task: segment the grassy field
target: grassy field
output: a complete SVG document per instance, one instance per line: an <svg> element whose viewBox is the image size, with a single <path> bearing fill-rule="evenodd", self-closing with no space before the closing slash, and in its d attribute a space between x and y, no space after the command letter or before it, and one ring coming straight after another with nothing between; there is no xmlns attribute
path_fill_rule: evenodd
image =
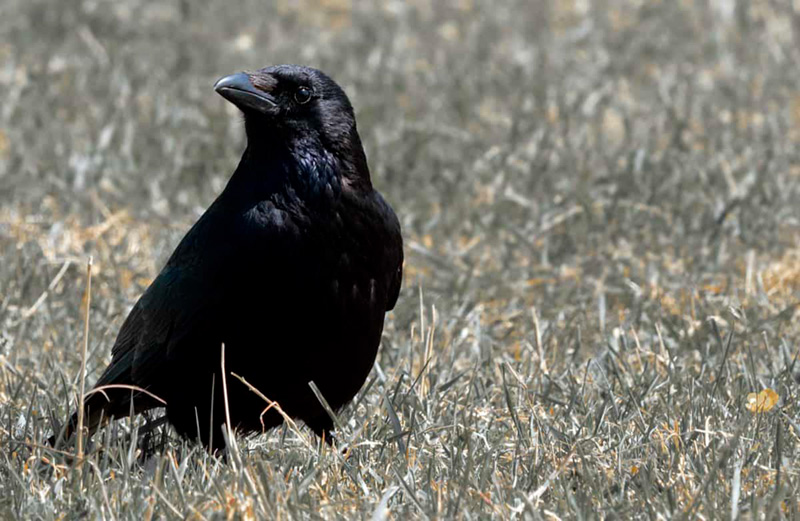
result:
<svg viewBox="0 0 800 521"><path fill-rule="evenodd" d="M800 518L799 294L800 288L800 4L786 0L410 1L284 0L280 1L2 0L0 15L0 519L239 519L266 518L751 519ZM305 63L327 71L346 88L354 104L375 182L403 222L407 258L401 302L388 318L377 365L358 397L339 414L348 455L325 448L302 424L242 440L227 462L210 456L161 427L146 434L147 421L122 421L96 434L82 471L41 444L77 401L83 339L87 258L94 257L89 327L88 385L108 362L112 343L124 317L186 230L221 190L244 148L242 118L211 89L215 79L228 73L283 62Z"/></svg>

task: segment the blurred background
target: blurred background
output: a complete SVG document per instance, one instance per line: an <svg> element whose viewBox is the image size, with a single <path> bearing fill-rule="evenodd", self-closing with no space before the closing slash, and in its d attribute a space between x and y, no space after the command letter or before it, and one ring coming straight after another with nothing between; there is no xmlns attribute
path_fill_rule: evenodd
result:
<svg viewBox="0 0 800 521"><path fill-rule="evenodd" d="M3 374L28 375L36 383L26 395L3 391L0 401L10 419L42 388L57 389L61 400L70 394L79 362L86 258L94 256L89 381L104 367L121 321L182 236L225 185L244 148L243 124L237 110L212 91L215 80L230 73L280 63L300 63L323 69L345 88L353 103L375 184L400 215L406 242L405 284L398 309L388 317L379 363L389 375L419 375L425 359L424 333L435 319L437 358L426 376L434 387L466 370L477 368L485 398L500 380L499 366L508 363L527 378L535 367L550 372L527 381L531 389L570 393L555 383L588 361L603 361L622 333L633 331L644 346L666 346L680 372L699 378L725 360L709 327L709 316L726 331L736 330L744 376L728 392L739 404L751 387L784 385L781 396L793 396L791 373L782 372L796 354L800 331L796 315L800 274L800 3L787 0L540 0L281 1L3 0L0 7L0 351Z"/></svg>

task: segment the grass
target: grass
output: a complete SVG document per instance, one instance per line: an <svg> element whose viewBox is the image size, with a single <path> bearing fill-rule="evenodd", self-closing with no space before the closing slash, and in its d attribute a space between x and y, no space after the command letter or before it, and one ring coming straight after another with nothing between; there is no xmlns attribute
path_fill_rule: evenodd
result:
<svg viewBox="0 0 800 521"><path fill-rule="evenodd" d="M800 512L798 376L800 249L800 9L789 1L571 2L509 0L493 4L465 0L363 3L342 0L162 2L5 0L0 7L0 503L0 517L13 519L306 518L721 519L799 518ZM93 257L87 372L90 385L105 365L121 321L188 227L222 188L242 152L242 120L210 87L223 74L280 62L301 62L327 70L346 88L355 106L375 182L401 216L407 248L404 288L397 309L388 316L377 366L355 401L338 413L347 455L326 448L301 424L243 440L226 463L182 442L167 428L125 420L99 432L88 446L82 473L69 457L41 446L77 400L85 312L86 260ZM752 413L748 395L767 389L777 392L777 405Z"/></svg>

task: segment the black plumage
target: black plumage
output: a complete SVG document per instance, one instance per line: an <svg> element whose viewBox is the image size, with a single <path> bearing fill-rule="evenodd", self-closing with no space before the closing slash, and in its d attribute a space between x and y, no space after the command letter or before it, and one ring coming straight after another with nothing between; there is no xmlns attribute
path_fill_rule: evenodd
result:
<svg viewBox="0 0 800 521"><path fill-rule="evenodd" d="M321 71L302 66L282 65L225 77L215 85L216 91L243 111L247 138L247 149L225 189L183 238L161 272L128 314L113 347L111 363L94 386L135 385L165 400L168 419L179 433L215 449L224 445L219 428L225 420L220 367L220 344L225 343L227 372L239 374L291 416L303 420L317 435L330 434L332 422L307 383L313 380L334 410L352 399L367 378L376 357L386 311L394 308L401 284L403 253L399 223L392 209L373 187L350 101L340 87ZM113 387L85 399L86 425L91 434L105 418L127 416L131 408L137 413L160 405L143 393ZM278 425L284 420L273 410L262 417L265 402L234 377L227 377L231 424L245 434ZM67 434L75 430L77 415L73 415Z"/></svg>

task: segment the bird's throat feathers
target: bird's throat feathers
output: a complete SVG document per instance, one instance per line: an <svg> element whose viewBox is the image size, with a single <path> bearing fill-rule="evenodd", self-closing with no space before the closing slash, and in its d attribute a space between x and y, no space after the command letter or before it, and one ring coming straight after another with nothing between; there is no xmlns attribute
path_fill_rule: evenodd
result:
<svg viewBox="0 0 800 521"><path fill-rule="evenodd" d="M339 159L336 154L314 144L293 143L288 146L259 146L253 143L249 143L241 161L231 180L228 189L238 192L246 189L248 193L243 195L248 198L264 199L273 194L284 192L296 194L309 202L316 201L321 203L338 199L344 191L371 189L368 167L359 141L358 145L360 156L356 161Z"/></svg>

